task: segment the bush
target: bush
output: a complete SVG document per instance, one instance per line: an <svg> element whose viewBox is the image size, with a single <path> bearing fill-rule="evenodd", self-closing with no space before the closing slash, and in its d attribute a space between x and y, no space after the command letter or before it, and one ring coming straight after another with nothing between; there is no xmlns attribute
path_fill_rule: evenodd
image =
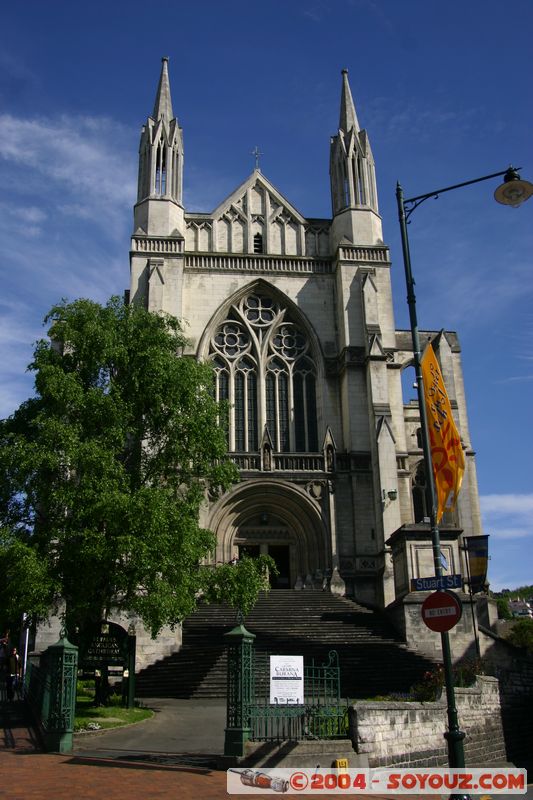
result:
<svg viewBox="0 0 533 800"><path fill-rule="evenodd" d="M498 598L497 603L498 619L508 620L512 619L512 615L509 606L507 598Z"/></svg>
<svg viewBox="0 0 533 800"><path fill-rule="evenodd" d="M410 690L411 699L421 702L428 702L435 701L440 696L444 682L444 672L442 666L439 666L433 670L425 672L421 681L413 685Z"/></svg>
<svg viewBox="0 0 533 800"><path fill-rule="evenodd" d="M533 618L525 618L516 622L513 627L507 638L513 644L518 647L523 647L527 649L528 653L533 653Z"/></svg>
<svg viewBox="0 0 533 800"><path fill-rule="evenodd" d="M78 696L87 697L94 697L95 685L94 679L77 679L77 685L76 692Z"/></svg>
<svg viewBox="0 0 533 800"><path fill-rule="evenodd" d="M413 685L410 690L411 699L422 702L429 702L434 701L439 698L445 683L443 666L441 664L433 670L426 672L421 681ZM478 659L464 659L453 666L453 680L454 686L463 688L473 686L476 679L476 675L483 674L484 670L482 660Z"/></svg>

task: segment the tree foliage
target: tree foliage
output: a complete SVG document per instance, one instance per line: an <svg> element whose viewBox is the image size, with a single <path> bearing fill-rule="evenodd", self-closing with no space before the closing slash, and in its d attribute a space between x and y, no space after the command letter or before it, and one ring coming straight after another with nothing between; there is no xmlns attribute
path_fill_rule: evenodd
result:
<svg viewBox="0 0 533 800"><path fill-rule="evenodd" d="M0 569L10 571L10 608L38 617L60 597L66 601L68 622L81 626L101 618L113 607L139 614L154 636L164 624L174 624L193 610L199 590L214 598L213 571L199 566L214 548L214 534L198 526L199 511L207 491L212 497L227 489L238 474L227 458L225 433L218 422L225 417L212 395L211 368L181 354L186 341L176 318L152 314L135 305L126 306L114 297L104 307L88 300L56 304L47 316L49 340L38 341L30 368L35 374L36 396L24 402L12 416L0 423L0 524L5 534L0 541ZM1 581L0 601L6 600L6 581ZM250 597L243 587L241 602Z"/></svg>
<svg viewBox="0 0 533 800"><path fill-rule="evenodd" d="M506 598L509 600L520 598L524 598L533 597L533 585L524 585L526 586L521 586L514 589L504 589L499 592L490 592L494 598Z"/></svg>
<svg viewBox="0 0 533 800"><path fill-rule="evenodd" d="M235 564L223 564L214 571L204 571L204 581L203 590L205 599L209 602L226 602L237 608L245 615L250 612L260 591L269 587L269 576L279 574L274 560L270 557L263 555L253 559L246 556Z"/></svg>
<svg viewBox="0 0 533 800"><path fill-rule="evenodd" d="M527 652L533 655L533 618L525 618L516 621L507 637L510 642L516 646L526 648Z"/></svg>
<svg viewBox="0 0 533 800"><path fill-rule="evenodd" d="M507 598L498 598L496 602L497 606L498 616L499 619L508 620L512 619L512 615L509 606Z"/></svg>

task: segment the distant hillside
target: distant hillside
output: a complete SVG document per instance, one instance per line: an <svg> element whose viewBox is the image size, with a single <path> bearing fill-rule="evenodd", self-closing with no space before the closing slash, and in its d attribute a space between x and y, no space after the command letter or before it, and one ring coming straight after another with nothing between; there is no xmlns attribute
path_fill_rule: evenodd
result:
<svg viewBox="0 0 533 800"><path fill-rule="evenodd" d="M491 593L494 598L504 598L510 600L519 597L523 599L533 598L533 585L527 585L512 589L504 589L499 592L493 592Z"/></svg>

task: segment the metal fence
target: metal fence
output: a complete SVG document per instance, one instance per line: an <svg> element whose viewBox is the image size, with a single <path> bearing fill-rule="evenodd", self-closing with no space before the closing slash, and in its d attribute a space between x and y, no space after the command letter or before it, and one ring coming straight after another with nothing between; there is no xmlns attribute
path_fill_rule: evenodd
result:
<svg viewBox="0 0 533 800"><path fill-rule="evenodd" d="M314 660L304 666L304 705L270 705L270 654L265 652L254 652L254 674L253 701L249 709L250 715L251 740L260 741L300 741L304 740L345 738L347 734L347 705L340 700L340 671L337 651L332 650L329 654L328 663L316 664Z"/></svg>
<svg viewBox="0 0 533 800"><path fill-rule="evenodd" d="M45 748L54 752L72 752L72 736L74 724L77 670L77 648L68 641L63 630L60 640L42 653L38 663L30 659L27 666L24 691L26 700L43 737Z"/></svg>

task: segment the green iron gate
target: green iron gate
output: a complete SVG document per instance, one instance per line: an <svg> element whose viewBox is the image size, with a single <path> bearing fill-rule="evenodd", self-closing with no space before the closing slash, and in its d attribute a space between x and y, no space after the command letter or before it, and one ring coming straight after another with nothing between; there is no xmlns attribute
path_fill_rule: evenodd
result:
<svg viewBox="0 0 533 800"><path fill-rule="evenodd" d="M347 705L340 700L340 671L337 651L332 650L326 663L316 664L314 660L304 666L304 705L270 705L270 654L265 652L254 652L252 703L249 708L249 716L251 733L250 739L256 741L299 741L313 739L326 739L345 738L347 734Z"/></svg>

